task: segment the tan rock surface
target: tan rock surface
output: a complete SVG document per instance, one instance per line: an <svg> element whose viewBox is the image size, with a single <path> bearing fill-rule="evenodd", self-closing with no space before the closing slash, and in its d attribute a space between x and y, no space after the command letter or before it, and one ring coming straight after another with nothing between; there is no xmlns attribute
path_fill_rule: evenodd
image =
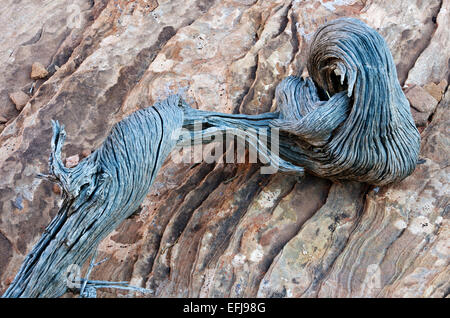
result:
<svg viewBox="0 0 450 318"><path fill-rule="evenodd" d="M14 104L17 110L20 111L23 109L23 108L27 103L30 97L25 93L21 91L15 91L17 92L10 93L9 96L11 100Z"/></svg>
<svg viewBox="0 0 450 318"><path fill-rule="evenodd" d="M318 25L340 16L358 17L377 29L385 37L397 64L400 82L421 85L448 79L448 52L440 47L449 34L446 26L448 1L250 1L185 1L75 1L72 10L56 1L40 5L31 0L18 3L11 1L0 15L11 23L0 39L0 59L6 66L1 79L1 115L12 119L0 135L0 294L8 287L23 260L56 212L60 200L52 184L35 178L37 173L46 171L50 150L51 118L65 123L68 137L64 151L66 159L95 149L104 139L112 125L130 113L175 93L181 93L193 107L224 112L261 113L274 108L274 90L283 77L303 72L308 43ZM404 296L447 297L449 288L450 233L448 216L450 143L448 134L450 94L445 86L443 97L424 124L420 164L414 173L400 184L379 188L357 183L337 183L307 175L301 179L283 174L261 175L257 165L216 163L177 164L170 160L165 163L140 210L122 224L100 244L98 259L109 259L95 269L91 277L95 279L125 281L154 290L152 296L180 297L266 296L295 297L316 296L349 297ZM30 65L37 60L48 66L49 74L47 80L38 80L28 106L18 115L6 92L31 88ZM105 290L99 296L128 295L122 291ZM429 57L439 54L438 58L429 63Z"/></svg>
<svg viewBox="0 0 450 318"><path fill-rule="evenodd" d="M450 24L450 0L442 0L440 4L440 9L434 19L436 22L436 28L429 41L428 45L423 50L415 62L413 68L409 71L406 83L424 85L430 82L435 82L439 83L442 79L448 80L450 72L449 62L450 54L450 46L447 44L450 43L450 32L448 32L448 27Z"/></svg>
<svg viewBox="0 0 450 318"><path fill-rule="evenodd" d="M424 85L424 89L438 101L438 102L441 101L443 94L444 93L446 89L448 84L446 80L444 78L442 81L437 84L431 82Z"/></svg>
<svg viewBox="0 0 450 318"><path fill-rule="evenodd" d="M41 63L37 62L36 62L32 64L32 68L30 76L33 79L43 79L48 76L48 72L46 68Z"/></svg>
<svg viewBox="0 0 450 318"><path fill-rule="evenodd" d="M73 0L70 5L57 1L45 1L25 0L18 2L14 0L4 0L2 4L2 9L0 13L0 21L2 21L2 32L0 38L0 62L2 66L2 76L0 76L0 114L9 117L18 115L17 111L8 96L8 92L20 90L29 91L34 81L30 78L32 64L37 61L48 67L50 75L54 73L55 65L60 66L65 63L81 39L82 33L86 25L91 24L99 9L104 5L104 1ZM42 83L37 83L37 87Z"/></svg>
<svg viewBox="0 0 450 318"><path fill-rule="evenodd" d="M405 94L410 104L413 117L417 126L423 126L427 124L429 118L434 112L438 103L437 98L433 97L427 90L417 85L413 85L405 90Z"/></svg>

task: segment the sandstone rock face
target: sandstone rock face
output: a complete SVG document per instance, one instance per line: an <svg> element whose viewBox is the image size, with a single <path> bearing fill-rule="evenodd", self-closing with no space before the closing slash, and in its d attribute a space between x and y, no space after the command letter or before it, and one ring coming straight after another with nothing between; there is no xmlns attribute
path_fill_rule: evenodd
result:
<svg viewBox="0 0 450 318"><path fill-rule="evenodd" d="M427 115L421 123L422 139L420 163L412 175L399 184L379 188L353 182L336 183L309 175L302 178L283 174L263 175L257 165L220 163L176 163L169 158L161 170L141 209L123 223L100 244L98 258L107 260L93 270L91 279L123 281L152 290L151 297L436 297L448 297L450 274L449 170L450 142L448 133L450 93L447 86L450 60L448 21L449 0L415 1L265 1L141 0L137 1L77 0L70 7L58 1L42 2L26 0L17 3L11 0L0 14L4 27L0 40L0 60L4 66L0 83L0 114L7 123L0 136L0 293L4 292L20 265L58 209L60 191L51 184L35 177L38 172L46 172L50 150L51 118L65 124L68 137L64 151L66 158L83 158L100 145L114 123L131 113L175 93L181 94L193 107L223 112L262 113L275 108L274 94L276 86L284 77L302 73L305 67L308 43L317 27L324 22L342 16L357 17L378 30L388 43L397 66L401 84L416 85L426 97L416 111ZM30 102L19 112L8 96L18 90L30 92ZM45 79L30 80L31 64L38 61L50 72ZM104 290L98 296L144 296L115 290Z"/></svg>
<svg viewBox="0 0 450 318"><path fill-rule="evenodd" d="M405 94L410 104L413 117L417 126L423 126L427 124L427 121L431 114L433 114L438 103L437 98L432 96L427 90L419 86L415 85L405 90ZM435 83L430 83L433 85Z"/></svg>

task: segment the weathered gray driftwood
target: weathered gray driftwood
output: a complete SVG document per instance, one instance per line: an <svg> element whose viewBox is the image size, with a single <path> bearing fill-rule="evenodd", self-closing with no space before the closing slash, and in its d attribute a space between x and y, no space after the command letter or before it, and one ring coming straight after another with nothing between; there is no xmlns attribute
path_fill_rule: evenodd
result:
<svg viewBox="0 0 450 318"><path fill-rule="evenodd" d="M247 140L247 144L257 150L267 163L274 164L282 171L301 173L305 169L316 175L333 179L350 179L380 185L402 180L414 170L418 158L420 138L409 109L409 105L399 85L393 59L385 42L377 32L358 20L345 18L327 23L316 32L312 42L307 66L311 78L287 77L276 89L277 112L258 115L225 114L202 111L190 108L179 96L172 96L162 102L133 114L116 125L102 146L73 169L65 168L60 158L65 135L64 130L58 123L53 123L52 153L50 159L50 179L60 184L66 197L58 214L45 231L41 239L26 258L18 274L3 297L58 297L66 291L65 271L70 264L83 265L102 239L138 208L144 198L162 163L176 143L173 133L182 126L189 131L179 137L178 144L207 142L210 135L230 133ZM265 135L269 141L272 133L275 128L279 133L279 152L272 149L270 144L261 143L258 136ZM194 122L202 122L201 128L196 130Z"/></svg>
<svg viewBox="0 0 450 318"><path fill-rule="evenodd" d="M2 297L57 297L67 290L67 282L64 276L68 267L73 264L83 265L102 239L114 229L127 217L138 209L164 160L176 143L171 134L176 128L181 128L183 121L183 111L178 106L178 99L175 95L163 102L136 112L116 125L101 147L71 169L65 168L60 157L65 135L64 129L57 122L53 123L52 153L50 159L51 179L62 187L65 198L58 214L46 229L42 237L26 258L15 279Z"/></svg>
<svg viewBox="0 0 450 318"><path fill-rule="evenodd" d="M420 136L412 117L409 104L399 84L392 56L383 38L375 31L359 20L348 18L342 18L330 22L320 28L315 34L311 45L307 68L312 78L288 77L277 86L276 93L278 112L254 116L211 113L185 108L185 127L198 120L209 124L208 128L193 134L192 139L201 139L218 131L230 133L235 129L237 135L250 127L260 131L265 127L278 128L280 136L279 147L280 158L269 152L268 161L277 163L282 171L300 172L303 168L316 175L332 179L349 179L377 185L383 185L399 181L411 174L417 163L420 147ZM246 137L252 139L249 133Z"/></svg>

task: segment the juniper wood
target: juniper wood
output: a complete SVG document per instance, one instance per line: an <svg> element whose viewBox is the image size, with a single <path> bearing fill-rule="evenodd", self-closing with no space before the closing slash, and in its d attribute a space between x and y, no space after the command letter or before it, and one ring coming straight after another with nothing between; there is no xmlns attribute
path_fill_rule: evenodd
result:
<svg viewBox="0 0 450 318"><path fill-rule="evenodd" d="M231 133L247 141L248 146L257 150L265 162L278 166L280 170L301 174L305 169L313 174L332 179L350 179L377 185L383 185L402 180L414 170L418 158L420 138L409 109L409 104L400 87L392 56L383 38L374 30L357 19L343 18L329 22L318 29L312 40L307 65L310 78L288 77L279 84L276 91L277 111L258 115L226 114L191 109L179 96L173 96L153 106L136 112L117 124L100 148L73 168L65 168L60 157L65 135L64 128L54 121L49 179L60 184L63 190L64 200L59 212L47 228L38 243L26 258L15 279L2 297L58 297L66 291L65 271L70 264L84 264L102 239L139 207L164 160L176 144L211 142L209 136ZM270 142L271 129L277 129L279 136L279 149L275 152L270 144L261 143L259 136L265 135ZM189 131L174 139L174 133L183 127ZM199 120L202 124L199 130L195 124Z"/></svg>

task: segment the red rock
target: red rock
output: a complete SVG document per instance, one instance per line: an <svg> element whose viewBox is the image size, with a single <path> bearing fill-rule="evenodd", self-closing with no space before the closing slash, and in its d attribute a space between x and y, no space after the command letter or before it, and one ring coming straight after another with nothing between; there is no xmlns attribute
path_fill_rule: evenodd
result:
<svg viewBox="0 0 450 318"><path fill-rule="evenodd" d="M20 111L22 110L27 103L30 98L27 94L22 91L15 91L17 92L10 93L9 96L12 101L15 105L17 110Z"/></svg>
<svg viewBox="0 0 450 318"><path fill-rule="evenodd" d="M424 113L420 112L413 108L411 108L411 113L413 117L415 123L417 127L421 127L426 126L428 122L428 118L430 117L430 113Z"/></svg>
<svg viewBox="0 0 450 318"><path fill-rule="evenodd" d="M412 107L418 111L423 113L430 114L434 111L438 103L438 101L432 96L423 88L419 86L415 85L410 88L406 90L405 94L410 103L411 107Z"/></svg>
<svg viewBox="0 0 450 318"><path fill-rule="evenodd" d="M107 4L107 0L95 1L93 8L90 1L82 0L71 0L69 4L62 2L27 1L24 9L25 2L9 3L2 12L0 20L2 24L1 30L2 46L0 50L0 61L2 68L0 79L0 86L2 90L0 94L0 114L10 119L18 115L14 104L10 101L8 93L20 90L27 92L31 85L30 75L31 65L34 61L39 61L45 65L49 65L53 61L57 62L60 66L65 64L74 48L79 44L86 25L93 22L89 17L98 16L98 11Z"/></svg>
<svg viewBox="0 0 450 318"><path fill-rule="evenodd" d="M417 16L426 17L425 11L434 11L436 4L438 10L434 12L432 19L428 18L428 21L424 21L416 20L416 27L412 31L416 30L421 33L422 25L426 25L431 26L431 33L422 34L422 41L408 41L411 46L411 51L415 54L421 53L412 64L410 63L411 68L408 73L407 83L416 84L422 86L430 82L438 83L443 79L448 79L450 75L450 69L448 64L450 53L450 47L448 44L450 41L449 25L450 25L450 0L435 1L433 0L420 4L422 12ZM400 1L410 10L413 9L409 2ZM403 23L393 22L390 26ZM402 14L403 19L405 19L405 14ZM398 9L402 12L402 7ZM413 1L418 3L420 1Z"/></svg>
<svg viewBox="0 0 450 318"><path fill-rule="evenodd" d="M48 73L47 69L40 63L38 62L36 62L32 64L32 69L30 77L33 79L42 79L46 77L47 77Z"/></svg>
<svg viewBox="0 0 450 318"><path fill-rule="evenodd" d="M434 84L436 83L431 82L425 85L424 84L424 89L438 101L438 102L441 101L443 94L448 84L446 80L444 79L438 84Z"/></svg>

